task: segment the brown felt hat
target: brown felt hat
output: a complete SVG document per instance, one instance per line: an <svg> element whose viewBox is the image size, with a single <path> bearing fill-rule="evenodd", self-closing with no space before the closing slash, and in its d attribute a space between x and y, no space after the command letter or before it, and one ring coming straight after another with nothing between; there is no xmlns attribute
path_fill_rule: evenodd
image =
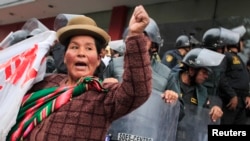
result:
<svg viewBox="0 0 250 141"><path fill-rule="evenodd" d="M101 41L101 42L103 45L107 45L110 40L110 37L106 31L97 26L96 22L92 19L88 17L83 15L79 15L71 19L65 27L60 28L57 32L57 37L60 43L66 46L67 43L70 38L74 36L81 35L88 35L96 38Z"/></svg>

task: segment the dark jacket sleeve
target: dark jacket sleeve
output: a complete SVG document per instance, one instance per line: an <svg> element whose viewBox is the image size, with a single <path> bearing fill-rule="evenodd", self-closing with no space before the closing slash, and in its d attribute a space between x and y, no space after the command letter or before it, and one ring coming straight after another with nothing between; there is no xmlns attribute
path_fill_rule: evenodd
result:
<svg viewBox="0 0 250 141"><path fill-rule="evenodd" d="M237 95L234 90L229 84L226 77L224 76L226 75L222 75L222 76L219 83L219 90L220 90L219 94L222 100L227 103L228 101L229 103L229 100L235 96L237 96Z"/></svg>

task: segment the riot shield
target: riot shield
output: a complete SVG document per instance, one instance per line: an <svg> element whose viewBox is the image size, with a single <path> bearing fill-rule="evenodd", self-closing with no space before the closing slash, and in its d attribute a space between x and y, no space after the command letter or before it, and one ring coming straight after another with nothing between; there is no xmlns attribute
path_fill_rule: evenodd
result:
<svg viewBox="0 0 250 141"><path fill-rule="evenodd" d="M24 23L24 24L21 29L14 32L12 30L0 43L0 50L12 46L17 43L35 35L46 31L48 31L50 30L37 19L36 18L32 18L28 20Z"/></svg>
<svg viewBox="0 0 250 141"><path fill-rule="evenodd" d="M219 122L221 121L212 122L210 118L209 113L210 109L202 107L197 107L199 106L189 104L185 104L185 115L183 119L179 122L177 129L177 135L176 141L208 141L208 130L207 132L208 125L217 124L221 123Z"/></svg>
<svg viewBox="0 0 250 141"><path fill-rule="evenodd" d="M36 18L32 18L28 20L24 23L24 24L21 29L23 30L27 30L27 31L31 32L36 29L40 29L41 31L41 33L47 31L49 31L49 29L42 23Z"/></svg>
<svg viewBox="0 0 250 141"><path fill-rule="evenodd" d="M114 141L129 141L133 140L150 141L175 141L176 136L176 132L178 121L180 104L178 100L178 102L172 104L166 103L162 100L160 96L161 92L153 90L151 95L147 101L140 107L131 113L113 122L108 132L110 136L107 140Z"/></svg>
<svg viewBox="0 0 250 141"><path fill-rule="evenodd" d="M0 49L3 49L9 47L11 43L12 43L14 39L13 32L11 31L0 43Z"/></svg>

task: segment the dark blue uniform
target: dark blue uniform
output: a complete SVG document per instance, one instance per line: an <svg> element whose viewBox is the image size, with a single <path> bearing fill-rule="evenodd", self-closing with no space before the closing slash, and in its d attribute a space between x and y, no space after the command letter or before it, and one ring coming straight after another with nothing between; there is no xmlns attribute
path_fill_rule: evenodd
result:
<svg viewBox="0 0 250 141"><path fill-rule="evenodd" d="M177 65L177 64L181 63L181 62L183 58L183 57L178 50L179 49L173 49L175 50L170 50L168 51L164 54L162 60L161 58L161 62L167 66L171 69Z"/></svg>
<svg viewBox="0 0 250 141"><path fill-rule="evenodd" d="M207 89L208 94L209 96L210 102L210 106L212 106L216 105L220 107L222 106L222 104L221 100L219 96L219 90L218 92L220 81L221 83L220 79L223 72L223 71L222 67L218 66L220 67L216 67L212 68L213 73L212 71L211 75L210 73L208 78L203 84Z"/></svg>
<svg viewBox="0 0 250 141"><path fill-rule="evenodd" d="M226 60L226 68L225 75L224 79L232 89L233 91L234 92L229 95L224 93L221 93L222 100L223 102L223 111L224 113L222 118L221 121L222 124L246 124L247 118L246 116L245 101L246 96L249 96L249 75L246 67L244 63L241 59L237 54L237 53L230 52L226 52L225 54ZM235 96L239 97L238 98L238 104L236 110L230 110L226 107L230 100L230 99Z"/></svg>

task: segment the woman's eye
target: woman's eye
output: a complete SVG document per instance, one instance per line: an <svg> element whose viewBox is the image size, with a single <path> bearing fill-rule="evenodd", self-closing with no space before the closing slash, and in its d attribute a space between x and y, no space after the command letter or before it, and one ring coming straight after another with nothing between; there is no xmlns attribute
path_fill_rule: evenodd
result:
<svg viewBox="0 0 250 141"><path fill-rule="evenodd" d="M92 48L90 47L86 47L87 50L92 50Z"/></svg>
<svg viewBox="0 0 250 141"><path fill-rule="evenodd" d="M71 49L78 49L78 46L71 46Z"/></svg>

